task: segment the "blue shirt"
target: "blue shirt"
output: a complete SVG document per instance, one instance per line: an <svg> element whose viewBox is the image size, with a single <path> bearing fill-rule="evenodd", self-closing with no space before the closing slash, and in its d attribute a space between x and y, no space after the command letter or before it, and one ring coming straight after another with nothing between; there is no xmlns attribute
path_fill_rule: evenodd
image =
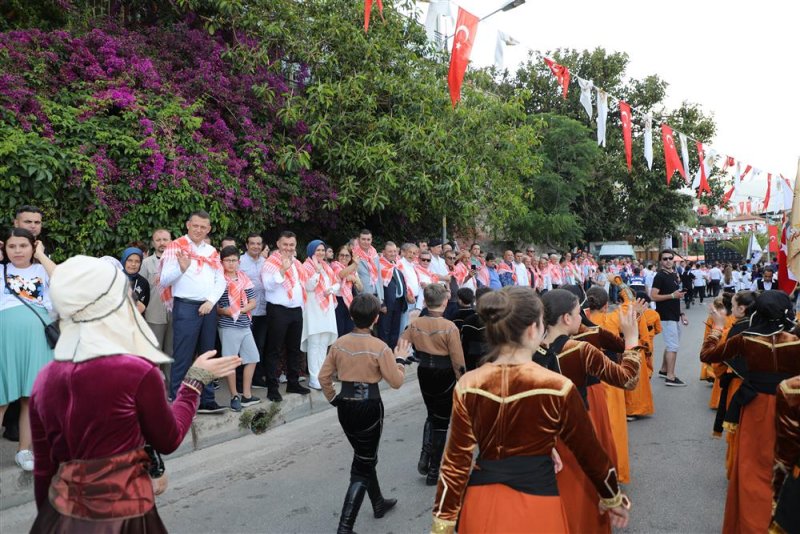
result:
<svg viewBox="0 0 800 534"><path fill-rule="evenodd" d="M494 290L500 289L503 287L501 282L500 277L496 269L497 268L487 268L489 275L489 287Z"/></svg>

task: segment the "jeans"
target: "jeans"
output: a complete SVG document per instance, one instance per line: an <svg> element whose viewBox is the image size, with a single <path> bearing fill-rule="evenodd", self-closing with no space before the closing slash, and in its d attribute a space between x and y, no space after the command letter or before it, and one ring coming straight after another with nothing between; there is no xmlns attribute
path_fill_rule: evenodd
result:
<svg viewBox="0 0 800 534"><path fill-rule="evenodd" d="M175 298L173 312L173 361L170 372L170 398L175 398L177 391L189 368L193 363L195 356L214 349L217 332L217 317L216 306L208 315L200 315L198 311L203 302L191 302ZM201 405L208 404L215 401L214 390L210 384L205 386L201 394Z"/></svg>
<svg viewBox="0 0 800 534"><path fill-rule="evenodd" d="M302 307L289 308L267 302L267 332L266 355L266 381L269 389L277 389L279 384L276 376L280 359L280 349L285 346L287 357L287 380L289 384L298 384L302 354L300 347L303 325L303 318Z"/></svg>

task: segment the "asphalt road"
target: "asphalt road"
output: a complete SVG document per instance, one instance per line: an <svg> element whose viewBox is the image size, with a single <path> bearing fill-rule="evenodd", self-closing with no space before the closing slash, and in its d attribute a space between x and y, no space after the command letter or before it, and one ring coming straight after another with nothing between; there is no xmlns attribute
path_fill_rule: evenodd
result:
<svg viewBox="0 0 800 534"><path fill-rule="evenodd" d="M342 433L334 411L330 410L296 421L259 436L251 435L166 462L171 484L170 490L158 499L159 512L171 533L235 532L240 533L318 533L335 531L347 482L352 452ZM633 503L632 520L625 532L649 533L662 532L700 533L720 531L725 497L724 442L710 438L713 413L706 407L711 388L699 380L698 354L706 311L693 307L689 313L690 325L682 330L681 352L678 358L678 375L688 383L687 388L668 388L657 377L652 379L656 408L654 417L629 423L632 482L625 488ZM427 487L415 470L425 412L416 382L411 382L401 390L385 396L386 416L378 469L384 495L399 498L398 507L381 520L373 519L367 499L356 522L356 532L413 533L428 532L435 487ZM21 532L29 529L32 504L6 511L2 520L4 532ZM661 342L656 340L656 366L660 363Z"/></svg>

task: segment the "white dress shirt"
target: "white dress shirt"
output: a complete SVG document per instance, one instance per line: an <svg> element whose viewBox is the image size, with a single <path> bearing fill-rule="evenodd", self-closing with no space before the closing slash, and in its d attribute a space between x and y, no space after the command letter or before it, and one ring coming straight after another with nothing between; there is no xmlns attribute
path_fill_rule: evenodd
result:
<svg viewBox="0 0 800 534"><path fill-rule="evenodd" d="M226 285L223 273L205 262L200 269L196 260L192 259L186 271L181 272L177 256L164 262L159 283L163 286L172 286L172 296L189 300L217 302L225 291ZM190 241L191 250L195 255L208 258L215 252L215 248L204 242L198 245Z"/></svg>
<svg viewBox="0 0 800 534"><path fill-rule="evenodd" d="M513 262L513 266L516 277L516 285L521 286L531 286L528 271L524 263Z"/></svg>
<svg viewBox="0 0 800 534"><path fill-rule="evenodd" d="M265 298L266 302L290 308L301 308L304 306L303 293L304 290L302 286L295 262L294 261L290 269L293 275L294 283L292 290L292 298L289 297L287 290L282 286L285 278L279 271L271 273L264 269L261 271L261 278L265 291Z"/></svg>
<svg viewBox="0 0 800 534"><path fill-rule="evenodd" d="M449 276L450 274L448 270L447 265L445 261L442 257L431 254L431 261L430 270L431 272L440 276Z"/></svg>
<svg viewBox="0 0 800 534"><path fill-rule="evenodd" d="M265 291L261 276L261 271L266 259L259 254L255 260L248 254L246 253L240 257L240 270L244 272L250 279L253 283L256 296L256 306L252 312L252 316L262 316L266 315L266 308Z"/></svg>

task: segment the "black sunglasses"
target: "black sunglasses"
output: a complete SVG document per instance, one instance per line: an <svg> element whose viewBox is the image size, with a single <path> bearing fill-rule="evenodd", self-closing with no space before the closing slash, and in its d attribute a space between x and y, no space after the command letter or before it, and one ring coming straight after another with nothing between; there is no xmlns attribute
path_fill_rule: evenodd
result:
<svg viewBox="0 0 800 534"><path fill-rule="evenodd" d="M661 260L664 261L670 261L674 259L675 258L671 256L669 257L662 257Z"/></svg>

